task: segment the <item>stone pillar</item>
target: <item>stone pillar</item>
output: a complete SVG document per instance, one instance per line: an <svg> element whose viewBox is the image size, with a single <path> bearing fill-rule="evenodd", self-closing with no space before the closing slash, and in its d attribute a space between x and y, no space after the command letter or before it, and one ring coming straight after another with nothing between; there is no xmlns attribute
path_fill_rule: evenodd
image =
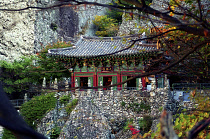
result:
<svg viewBox="0 0 210 139"><path fill-rule="evenodd" d="M68 90L69 88L68 79L66 79L65 82L65 89ZM68 95L68 91L66 91L66 95Z"/></svg>
<svg viewBox="0 0 210 139"><path fill-rule="evenodd" d="M165 74L164 84L165 88L165 89L169 89L169 82L167 78L167 74Z"/></svg>
<svg viewBox="0 0 210 139"><path fill-rule="evenodd" d="M59 101L60 93L59 92L55 93L55 94L54 98L55 97L57 102L56 107L56 111L55 109L56 114L54 113L55 114L54 117L55 124L59 123L58 122L59 116ZM55 79L57 79L56 77ZM55 82L56 82L56 81L55 80Z"/></svg>
<svg viewBox="0 0 210 139"><path fill-rule="evenodd" d="M113 92L113 87L111 87L111 92ZM112 80L111 85L113 85L113 81Z"/></svg>
<svg viewBox="0 0 210 139"><path fill-rule="evenodd" d="M100 90L99 93L102 93L103 88L100 88L102 89L98 89ZM103 84L101 80L100 82L100 86L103 86Z"/></svg>
<svg viewBox="0 0 210 139"><path fill-rule="evenodd" d="M140 77L138 81L139 81L139 90L142 90L143 86L142 85L142 81Z"/></svg>
<svg viewBox="0 0 210 139"><path fill-rule="evenodd" d="M58 85L57 78L55 78L54 85L54 89L57 90L58 89Z"/></svg>
<svg viewBox="0 0 210 139"><path fill-rule="evenodd" d="M155 76L152 81L151 87L151 91L156 89L156 81Z"/></svg>
<svg viewBox="0 0 210 139"><path fill-rule="evenodd" d="M27 102L28 98L27 97L27 93L25 93L24 98L24 103Z"/></svg>
<svg viewBox="0 0 210 139"><path fill-rule="evenodd" d="M124 90L127 90L127 81L124 85Z"/></svg>
<svg viewBox="0 0 210 139"><path fill-rule="evenodd" d="M152 80L150 93L151 98L150 96L150 102L153 103L154 102L154 98L156 94L155 95L156 89L156 81L155 76Z"/></svg>
<svg viewBox="0 0 210 139"><path fill-rule="evenodd" d="M76 80L75 78L75 87L79 87L78 82L77 78ZM77 93L79 89L75 89L75 93Z"/></svg>
<svg viewBox="0 0 210 139"><path fill-rule="evenodd" d="M88 87L91 87L91 81L92 80L88 79ZM90 89L87 90L88 94L90 93Z"/></svg>
<svg viewBox="0 0 210 139"><path fill-rule="evenodd" d="M46 88L46 78L44 76L43 81L42 87L45 88Z"/></svg>

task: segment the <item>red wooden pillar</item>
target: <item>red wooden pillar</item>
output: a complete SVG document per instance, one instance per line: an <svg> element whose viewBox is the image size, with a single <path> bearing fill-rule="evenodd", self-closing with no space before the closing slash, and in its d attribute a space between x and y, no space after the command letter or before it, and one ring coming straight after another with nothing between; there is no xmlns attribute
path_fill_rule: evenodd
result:
<svg viewBox="0 0 210 139"><path fill-rule="evenodd" d="M118 71L117 78L117 83L123 82L122 81L122 77L120 76L122 76L120 71L119 73ZM121 85L116 86L120 88L123 86Z"/></svg>
<svg viewBox="0 0 210 139"><path fill-rule="evenodd" d="M75 87L75 82L74 73L72 71L71 76L71 86L72 88Z"/></svg>
<svg viewBox="0 0 210 139"><path fill-rule="evenodd" d="M146 88L146 82L145 77L142 77L142 84L143 88Z"/></svg>
<svg viewBox="0 0 210 139"><path fill-rule="evenodd" d="M93 87L94 87L98 86L97 82L98 80L97 79L97 75L98 74L94 73L93 78Z"/></svg>

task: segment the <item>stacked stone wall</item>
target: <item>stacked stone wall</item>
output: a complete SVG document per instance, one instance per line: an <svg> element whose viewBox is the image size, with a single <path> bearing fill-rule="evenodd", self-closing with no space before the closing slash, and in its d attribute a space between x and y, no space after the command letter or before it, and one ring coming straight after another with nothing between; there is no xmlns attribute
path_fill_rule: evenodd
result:
<svg viewBox="0 0 210 139"><path fill-rule="evenodd" d="M149 92L147 91L127 90L121 91L106 90L102 91L93 91L89 90L87 91L83 91L71 92L73 98L79 98L79 103L69 116L65 111L64 106L59 106L59 115L56 120L58 125L62 128L62 130L60 138L67 137L72 138L76 136L88 136L89 138L93 138L93 136L98 136L102 138L111 138L115 136L113 130L119 132L122 130L125 125L126 120L133 119L137 129L138 127L138 121L146 115L150 115L151 117L155 118L159 117L163 107L167 104L168 97L167 93L165 89L159 89L155 91L154 90ZM48 113L41 121L39 126L38 131L45 135L50 136L51 130L55 125L55 121L54 121L56 113L56 109ZM149 111L143 110L139 112L134 111L133 107L129 108L128 105L134 103L143 103L147 104L152 108ZM122 102L126 103L123 107Z"/></svg>

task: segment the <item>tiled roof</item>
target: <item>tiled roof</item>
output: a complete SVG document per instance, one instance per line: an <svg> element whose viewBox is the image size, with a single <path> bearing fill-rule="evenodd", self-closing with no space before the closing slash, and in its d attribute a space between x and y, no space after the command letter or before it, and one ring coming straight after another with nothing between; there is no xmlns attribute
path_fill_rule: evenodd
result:
<svg viewBox="0 0 210 139"><path fill-rule="evenodd" d="M135 38L125 37L102 37L104 38L98 37L81 37L79 41L75 44L75 46L67 48L52 49L48 50L48 54L51 55L56 55L68 57L77 58L82 58L82 57L86 58L100 56L115 55L129 55L145 53L157 51L156 44L146 44L148 43L141 44L137 43L131 48L121 51L131 45L131 41L130 40Z"/></svg>

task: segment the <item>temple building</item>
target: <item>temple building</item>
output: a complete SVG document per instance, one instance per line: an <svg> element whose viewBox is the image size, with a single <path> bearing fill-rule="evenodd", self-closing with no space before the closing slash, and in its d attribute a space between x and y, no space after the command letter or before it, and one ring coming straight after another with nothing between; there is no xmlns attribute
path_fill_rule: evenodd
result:
<svg viewBox="0 0 210 139"><path fill-rule="evenodd" d="M152 60L162 55L162 51L157 48L157 44L155 43L138 42L134 44L132 40L140 39L136 37L81 37L77 43L76 42L74 46L67 48L52 49L48 50L48 55L49 55L63 61L71 73L71 87L86 87L107 86L113 84L119 83L126 80L131 77L144 73L145 66ZM118 89L144 89L151 84L150 78L144 77L142 78L138 78L131 80L124 84L113 87L111 89L115 90ZM163 86L164 76L158 75L156 80L159 87ZM103 88L105 90L110 88ZM151 78L154 77L156 76L151 76Z"/></svg>

